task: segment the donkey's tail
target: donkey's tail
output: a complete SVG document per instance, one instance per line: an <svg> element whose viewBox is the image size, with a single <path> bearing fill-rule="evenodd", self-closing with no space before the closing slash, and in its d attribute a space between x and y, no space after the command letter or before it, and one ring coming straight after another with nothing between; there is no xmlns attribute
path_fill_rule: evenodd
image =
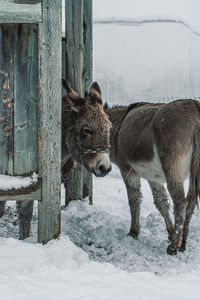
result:
<svg viewBox="0 0 200 300"><path fill-rule="evenodd" d="M197 207L199 207L198 199L200 198L200 123L198 124L197 124L195 129L193 143L193 149L191 161L190 176L190 181L188 195L190 197L195 201L196 201Z"/></svg>

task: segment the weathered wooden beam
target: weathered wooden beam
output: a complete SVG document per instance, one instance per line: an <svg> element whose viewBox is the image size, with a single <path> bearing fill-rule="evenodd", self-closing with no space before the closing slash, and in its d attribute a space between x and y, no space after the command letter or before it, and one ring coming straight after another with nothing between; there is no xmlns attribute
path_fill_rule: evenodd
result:
<svg viewBox="0 0 200 300"><path fill-rule="evenodd" d="M38 88L39 79L38 76L38 26L33 24L17 24L13 25L14 51L14 175L26 176L30 175L34 172L38 173L38 95L39 97Z"/></svg>
<svg viewBox="0 0 200 300"><path fill-rule="evenodd" d="M41 201L41 188L40 188L36 190L27 194L17 194L17 190L15 191L15 195L13 191L13 195L1 195L0 198L0 202L3 201ZM2 190L1 193L3 192Z"/></svg>
<svg viewBox="0 0 200 300"><path fill-rule="evenodd" d="M33 0L35 1L25 0L19 0L15 1L5 0L1 0L0 3L0 23L38 23L42 21L42 13L41 0L39 1Z"/></svg>
<svg viewBox="0 0 200 300"><path fill-rule="evenodd" d="M92 71L93 73L92 65L93 57L92 52L93 44L92 33L93 35L92 29L93 27L92 22L93 24L92 6L92 0L86 0L88 1L83 1L83 93L84 93L89 90L90 87L92 82ZM92 175L88 173L88 172L84 167L83 172L83 197L89 196L89 203L92 204L93 202L93 188Z"/></svg>
<svg viewBox="0 0 200 300"><path fill-rule="evenodd" d="M65 11L66 33L66 77L69 84L72 88L82 96L83 94L82 76L83 58L83 0L66 0L65 5ZM72 200L83 199L83 168L80 164L76 164L76 166L69 176L67 181L66 198L66 204Z"/></svg>
<svg viewBox="0 0 200 300"><path fill-rule="evenodd" d="M39 139L39 177L42 178L42 201L39 202L39 213L38 236L38 241L42 243L46 243L50 240L59 236L60 230L60 216L61 202L60 204L61 188L61 72L62 68L61 63L61 0L43 0L43 22L39 24L39 56L40 90L39 118L40 122Z"/></svg>
<svg viewBox="0 0 200 300"><path fill-rule="evenodd" d="M13 79L14 67L14 38L13 25L7 25L1 24L0 27L0 174L6 174L13 175L13 163L14 147L13 126L13 119L14 87Z"/></svg>

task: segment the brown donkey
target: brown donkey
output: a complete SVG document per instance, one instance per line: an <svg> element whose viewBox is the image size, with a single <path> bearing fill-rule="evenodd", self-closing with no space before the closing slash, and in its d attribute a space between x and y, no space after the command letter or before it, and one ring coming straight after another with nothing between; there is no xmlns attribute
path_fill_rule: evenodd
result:
<svg viewBox="0 0 200 300"><path fill-rule="evenodd" d="M102 100L100 94L100 88L96 82L93 83L85 98L81 98L76 92L69 88L65 80L63 78L63 86L66 90L68 94L68 97L63 98L62 119L62 176L64 177L66 172L69 168L69 160L72 165L72 159L84 165L87 170L91 173L93 173L97 176L104 176L111 170L111 166L109 154L110 145L109 138L111 126L111 123L103 110Z"/></svg>
<svg viewBox="0 0 200 300"><path fill-rule="evenodd" d="M111 170L111 166L109 154L109 150L110 146L109 142L109 138L111 123L108 118L107 114L104 113L101 97L99 95L100 88L96 82L93 83L88 94L85 98L81 98L76 92L69 88L65 80L63 80L63 87L67 90L68 96L63 99L62 103L63 107L62 112L62 179L64 180L65 175L69 168L71 168L74 160L83 164L89 172L93 173L97 176L104 176ZM17 207L19 219L19 225L20 239L26 239L30 234L30 226L33 209L33 201L17 202ZM0 218L4 215L4 210L5 202L0 202Z"/></svg>
<svg viewBox="0 0 200 300"><path fill-rule="evenodd" d="M179 251L184 251L186 247L186 243L189 229L189 224L200 193L200 103L194 100L179 100L166 104L137 103L127 106L109 108L105 105L104 110L108 115L112 125L110 140L111 148L111 161L119 167L125 183L127 190L131 215L131 225L129 235L134 238L138 237L140 229L140 206L141 202L140 177L145 178L149 183L153 196L155 205L164 218L169 236L170 244L167 249L167 254L175 254ZM174 226L169 214L169 206L166 192L163 184L166 183L174 204L174 214L175 224ZM188 193L186 197L184 191L183 182L188 175L190 179Z"/></svg>

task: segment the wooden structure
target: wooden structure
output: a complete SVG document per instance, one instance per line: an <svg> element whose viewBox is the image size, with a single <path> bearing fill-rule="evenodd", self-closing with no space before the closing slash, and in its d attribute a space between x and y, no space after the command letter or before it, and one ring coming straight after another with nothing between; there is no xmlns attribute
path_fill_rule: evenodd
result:
<svg viewBox="0 0 200 300"><path fill-rule="evenodd" d="M67 78L69 85L82 96L84 95L91 85L92 81L92 0L65 0L65 15L66 37L63 41L63 77ZM90 202L92 205L92 177L81 165L77 164L75 169L69 176L67 183L66 198L66 204L71 200L81 199L84 197L89 196Z"/></svg>
<svg viewBox="0 0 200 300"><path fill-rule="evenodd" d="M14 200L19 201L39 200L39 212L38 241L44 243L59 236L60 230L60 223L61 153L61 72L62 68L61 49L61 0L42 0L22 0L1 0L0 7L0 173L14 175L29 175L35 172L39 174L39 183L37 188L24 195L14 193L9 195L1 191L0 201Z"/></svg>

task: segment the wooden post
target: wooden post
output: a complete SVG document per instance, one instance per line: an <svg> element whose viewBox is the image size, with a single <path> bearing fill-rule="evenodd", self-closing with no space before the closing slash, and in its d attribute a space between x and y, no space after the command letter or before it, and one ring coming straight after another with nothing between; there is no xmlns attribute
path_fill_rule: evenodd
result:
<svg viewBox="0 0 200 300"><path fill-rule="evenodd" d="M92 40L92 24L93 20L92 11L92 0L86 0L88 1L83 1L83 46L84 44L83 53L83 91L84 93L89 90L90 87L92 82L92 58L93 60L92 49L93 45ZM92 179L92 175L88 173L88 172L84 167L83 170L83 197L89 196L89 203L93 205L93 194Z"/></svg>
<svg viewBox="0 0 200 300"><path fill-rule="evenodd" d="M38 242L47 243L50 239L58 237L60 232L60 206L61 170L61 86L61 69L62 71L61 61L61 0L43 0L43 22L39 24L39 68L40 82L39 125L39 175L42 179L42 201L39 202L39 214L38 237Z"/></svg>
<svg viewBox="0 0 200 300"><path fill-rule="evenodd" d="M65 5L65 11L66 33L66 76L68 84L77 92L82 96L83 94L82 78L83 56L83 0L66 0ZM80 164L76 164L74 171L70 173L67 180L66 199L66 204L72 200L77 200L83 198L83 168Z"/></svg>

